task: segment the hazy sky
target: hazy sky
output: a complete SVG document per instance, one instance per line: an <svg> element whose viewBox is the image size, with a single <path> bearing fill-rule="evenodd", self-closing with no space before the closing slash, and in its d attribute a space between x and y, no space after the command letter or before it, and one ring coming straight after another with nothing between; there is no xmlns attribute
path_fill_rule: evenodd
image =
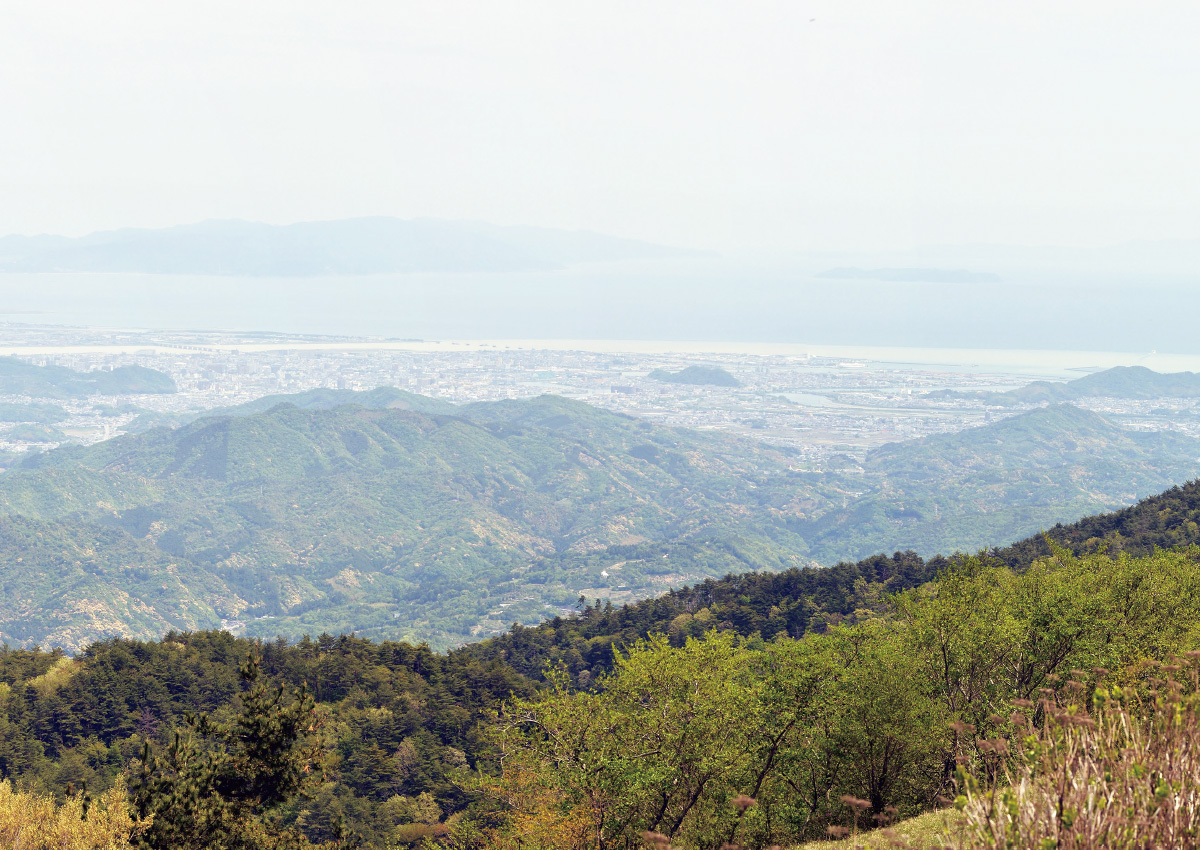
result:
<svg viewBox="0 0 1200 850"><path fill-rule="evenodd" d="M1200 237L1200 2L1010 1L1002 3L827 0L689 2L535 2L208 0L198 3L0 0L0 232L77 234L120 226L156 226L231 217L277 222L369 215L424 216L583 228L687 246L856 249L970 241L1092 245L1131 239Z"/></svg>

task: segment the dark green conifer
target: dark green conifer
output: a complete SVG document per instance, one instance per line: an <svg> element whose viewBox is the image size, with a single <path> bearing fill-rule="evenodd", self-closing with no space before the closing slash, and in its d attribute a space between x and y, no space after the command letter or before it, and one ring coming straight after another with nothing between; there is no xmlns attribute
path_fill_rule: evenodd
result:
<svg viewBox="0 0 1200 850"><path fill-rule="evenodd" d="M152 817L152 825L141 839L141 846L150 850L279 850L311 846L299 831L275 826L264 817L273 808L289 800L320 775L322 751L315 737L319 724L313 699L303 686L287 694L283 685L272 687L259 681L259 662L251 654L239 671L247 689L241 696L241 712L229 723L215 722L206 714L187 715L188 732L176 735L172 744L159 756L146 742L140 773L133 782L132 802L140 818Z"/></svg>

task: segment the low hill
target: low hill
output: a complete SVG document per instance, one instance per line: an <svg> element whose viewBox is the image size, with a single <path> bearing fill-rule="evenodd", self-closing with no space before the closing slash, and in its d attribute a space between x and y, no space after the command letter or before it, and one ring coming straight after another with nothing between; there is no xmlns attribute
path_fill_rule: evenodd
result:
<svg viewBox="0 0 1200 850"><path fill-rule="evenodd" d="M697 385L706 385L726 387L740 387L741 383L731 374L722 368L693 365L673 373L662 370L654 370L647 376L652 379L664 382Z"/></svg>
<svg viewBox="0 0 1200 850"><path fill-rule="evenodd" d="M1113 368L1085 376L1067 383L1077 397L1102 396L1135 399L1167 397L1193 398L1200 397L1200 375L1192 372L1159 373L1142 366L1130 366Z"/></svg>
<svg viewBox="0 0 1200 850"><path fill-rule="evenodd" d="M27 423L46 425L52 425L63 421L68 418L68 412L59 405L51 403L18 403L8 402L0 404L0 422Z"/></svg>
<svg viewBox="0 0 1200 850"><path fill-rule="evenodd" d="M45 398L69 399L94 395L151 394L175 393L177 389L173 379L165 373L139 366L122 366L109 371L81 372L61 366L39 366L11 356L0 357L0 393Z"/></svg>
<svg viewBox="0 0 1200 850"><path fill-rule="evenodd" d="M475 222L369 217L278 226L244 221L211 221L160 229L125 229L94 233L80 238L7 236L0 239L0 272L116 272L161 274L276 276L343 275L420 272L498 272L554 269L577 263L686 256L693 252L588 232L526 227L504 227Z"/></svg>

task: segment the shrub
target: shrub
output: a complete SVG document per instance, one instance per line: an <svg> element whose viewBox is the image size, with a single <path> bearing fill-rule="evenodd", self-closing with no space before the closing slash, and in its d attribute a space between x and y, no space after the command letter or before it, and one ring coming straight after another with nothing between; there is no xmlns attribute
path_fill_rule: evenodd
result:
<svg viewBox="0 0 1200 850"><path fill-rule="evenodd" d="M127 850L133 847L132 843L143 830L143 825L131 816L123 783L119 783L94 802L82 794L71 795L62 805L57 805L51 797L18 792L6 781L0 781L0 846L30 850Z"/></svg>

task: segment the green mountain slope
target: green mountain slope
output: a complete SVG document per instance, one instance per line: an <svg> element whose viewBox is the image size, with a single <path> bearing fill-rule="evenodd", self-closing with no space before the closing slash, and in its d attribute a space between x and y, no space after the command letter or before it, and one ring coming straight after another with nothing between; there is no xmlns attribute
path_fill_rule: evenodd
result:
<svg viewBox="0 0 1200 850"><path fill-rule="evenodd" d="M76 646L109 633L150 638L168 627L236 620L251 635L345 632L428 641L441 648L573 608L580 595L629 600L726 573L852 560L882 550L911 548L922 554L975 549L1114 506L1200 474L1200 444L1179 437L1129 434L1096 415L1066 407L1041 410L956 435L887 446L870 455L863 469L839 473L806 471L788 452L719 435L666 428L557 397L464 405L451 415L414 409L441 405L391 391L369 399L413 408L316 407L332 398L313 395L308 411L285 403L259 413L205 417L176 430L161 428L86 447L69 447L33 457L0 479L0 514L42 524L55 544L17 562L18 550L0 550L0 560L15 589L39 584L74 592L92 608L63 619L54 597L28 590L0 613L0 637ZM180 577L152 587L129 586L122 570L138 566ZM120 593L149 594L145 617L126 614Z"/></svg>
<svg viewBox="0 0 1200 850"><path fill-rule="evenodd" d="M97 523L38 521L15 517L0 519L0 562L6 566L0 573L0 641L18 643L50 642L67 647L80 648L101 635L128 634L159 635L171 629L186 630L218 628L222 623L213 606L224 606L231 595L229 588L216 576L158 549L149 541Z"/></svg>
<svg viewBox="0 0 1200 850"><path fill-rule="evenodd" d="M664 429L561 399L548 398L521 403L471 406L456 417L350 407L305 411L283 405L252 416L207 418L175 431L163 429L32 458L23 469L0 479L0 512L54 522L105 558L112 548L95 536L96 525L114 529L212 577L212 584L229 588L216 608L224 618L250 619L250 631L267 635L346 630L427 638L444 645L515 619L539 620L548 605L572 605L581 587L598 587L608 565L630 593L646 595L686 579L757 567L775 568L801 562L803 538L773 521L772 501L829 501L831 485L790 476L786 455L737 442ZM668 558L623 568L608 548L680 541L720 541L705 561L677 564ZM26 628L21 638L63 641L63 631L48 627L42 634Z"/></svg>
<svg viewBox="0 0 1200 850"><path fill-rule="evenodd" d="M709 735L695 747L700 759L729 731L730 703L747 681L755 693L787 684L746 726L762 746L739 746L725 763L737 767L766 753L779 770L809 770L763 786L790 805L801 775L844 785L816 795L814 806L837 806L838 790L864 797L852 761L878 744L878 730L892 728L928 699L955 700L948 713L923 710L907 729L945 730L959 718L981 725L1044 686L1049 694L1075 668L1127 678L1125 663L1164 659L1195 643L1196 551L1133 561L1055 559L1034 568L1025 542L996 553L1016 568L1012 573L975 563L951 571L945 558L925 561L910 551L827 568L726 576L628 606L588 606L578 613L437 655L424 646L325 635L296 643L244 640L219 631L168 634L161 642L103 641L71 659L48 651L0 651L0 772L20 786L64 792L85 782L93 794L133 773L147 743L161 754L190 713L234 714L246 689L237 672L249 653L259 657L262 677L290 688L304 683L321 709L329 771L318 790L276 814L308 831L313 840L331 839L343 818L372 848L407 846L458 830L478 847L495 846L488 829L502 807L481 799L463 775L495 777L500 769L494 729L514 716L504 708L523 698L563 696L541 678L548 664L563 672L566 690L583 689L606 709L539 716L581 722L570 741L595 754L594 736L618 729L617 758L627 746L627 730L659 736L666 724ZM1168 531L1196 543L1199 480L1120 511L1054 529L1070 537L1120 529L1126 551L1147 553ZM636 662L648 649L630 644L650 633L667 635L645 669L653 675L622 704L603 703L613 689L614 647ZM678 658L703 646L685 641L714 629L751 637L740 647L724 633L703 640L743 652L765 653L742 680L725 678L725 656L712 655L680 672ZM896 775L928 786L905 805L926 805L937 790L949 734L926 744L930 757L902 762ZM785 819L784 827L819 834L845 814L835 807L819 824ZM47 526L4 523L3 536L37 538ZM648 747L633 764L659 765L659 751ZM919 586L938 580L897 602L882 594ZM800 721L807 724L795 739L781 735ZM549 774L562 766L548 758L539 765ZM681 709L659 712L666 696ZM744 788L762 775L755 764ZM798 841L798 831L771 840Z"/></svg>
<svg viewBox="0 0 1200 850"><path fill-rule="evenodd" d="M669 634L674 642L716 626L747 636L757 633L768 639L781 634L796 637L853 616L856 610L877 605L886 595L920 586L948 567L951 562L940 554L926 560L913 551L878 554L854 562L844 561L828 568L795 568L773 573L737 574L709 580L624 606L588 605L571 617L561 617L533 627L514 627L510 632L459 648L453 655L482 662L504 659L526 677L541 678L548 664L569 663L598 675L612 667L612 646L627 646L654 633ZM1151 555L1156 550L1200 545L1200 478L1142 500L1126 509L1089 516L1071 524L1060 524L1004 547L989 547L989 556L1022 572L1037 560L1051 554L1051 542L1081 556L1099 548L1136 556Z"/></svg>

